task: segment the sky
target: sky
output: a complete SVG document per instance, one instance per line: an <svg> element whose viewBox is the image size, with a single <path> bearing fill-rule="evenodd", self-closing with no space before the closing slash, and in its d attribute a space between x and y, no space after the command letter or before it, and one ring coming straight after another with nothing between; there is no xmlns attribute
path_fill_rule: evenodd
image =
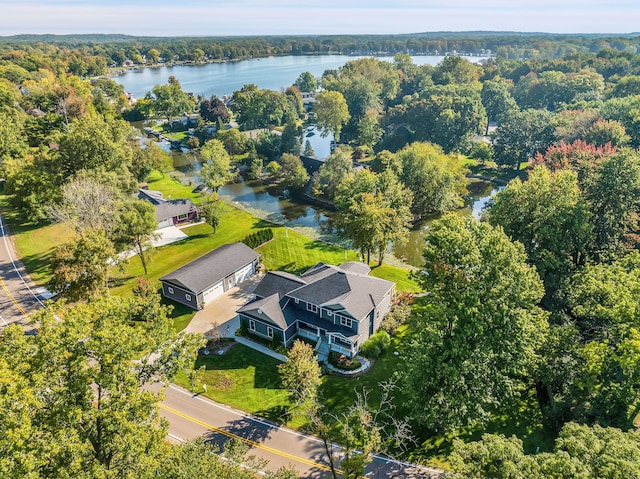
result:
<svg viewBox="0 0 640 479"><path fill-rule="evenodd" d="M640 1L636 0L437 0L322 0L315 2L299 0L82 0L0 0L0 35L49 33L58 34L87 33L118 33L134 35L179 36L314 34L382 34L472 30L566 33L629 33L640 31Z"/></svg>

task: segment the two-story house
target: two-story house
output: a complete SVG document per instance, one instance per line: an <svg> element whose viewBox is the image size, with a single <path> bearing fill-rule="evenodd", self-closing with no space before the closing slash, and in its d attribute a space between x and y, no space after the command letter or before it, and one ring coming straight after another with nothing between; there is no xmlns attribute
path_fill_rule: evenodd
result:
<svg viewBox="0 0 640 479"><path fill-rule="evenodd" d="M319 263L300 276L278 271L268 272L254 291L255 298L238 311L240 318L252 334L271 339L276 338L287 347L298 337L304 337L317 343L325 343L328 350L340 352L352 358L358 352L360 345L375 333L392 304L395 293L395 283L369 276L370 268L364 263L349 262L336 266Z"/></svg>

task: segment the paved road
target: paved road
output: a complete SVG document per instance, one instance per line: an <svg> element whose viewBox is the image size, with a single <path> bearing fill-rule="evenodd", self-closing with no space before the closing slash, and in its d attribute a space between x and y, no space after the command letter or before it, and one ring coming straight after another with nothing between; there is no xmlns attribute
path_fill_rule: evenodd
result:
<svg viewBox="0 0 640 479"><path fill-rule="evenodd" d="M303 478L329 478L330 474L321 440L289 429L279 427L260 419L193 394L172 384L166 391L166 399L160 406L162 415L170 421L170 438L179 441L204 436L213 442L221 445L231 438L239 438L251 447L250 454L263 457L269 461L267 469L274 470L283 465L293 465ZM441 471L411 465L386 459L377 456L367 469L366 476L370 478L408 478L434 478L440 476Z"/></svg>
<svg viewBox="0 0 640 479"><path fill-rule="evenodd" d="M12 324L22 324L26 331L31 331L32 327L28 325L28 314L44 306L41 299L36 293L33 285L30 281L23 265L16 258L10 238L3 221L0 216L0 328Z"/></svg>

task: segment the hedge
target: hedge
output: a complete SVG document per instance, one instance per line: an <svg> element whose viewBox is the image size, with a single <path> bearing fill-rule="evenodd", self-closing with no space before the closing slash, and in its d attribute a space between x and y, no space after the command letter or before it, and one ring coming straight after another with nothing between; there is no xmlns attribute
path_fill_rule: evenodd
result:
<svg viewBox="0 0 640 479"><path fill-rule="evenodd" d="M274 238L273 230L270 228L260 230L255 233L249 235L242 240L242 242L252 249L256 248Z"/></svg>

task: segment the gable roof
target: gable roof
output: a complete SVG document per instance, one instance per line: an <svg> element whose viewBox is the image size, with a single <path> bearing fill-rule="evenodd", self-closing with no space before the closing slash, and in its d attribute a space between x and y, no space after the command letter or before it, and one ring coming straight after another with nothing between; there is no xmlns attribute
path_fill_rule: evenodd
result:
<svg viewBox="0 0 640 479"><path fill-rule="evenodd" d="M172 200L156 205L155 209L156 221L161 222L169 218L174 218L183 215L187 215L195 210L195 206L190 199L181 199L177 200Z"/></svg>
<svg viewBox="0 0 640 479"><path fill-rule="evenodd" d="M255 290L256 295L263 298L277 293L280 299L286 297L327 308L358 320L363 319L374 307L378 305L396 285L392 282L368 276L369 267L363 263L350 262L337 266L319 263L308 270L299 277L283 272L273 272L267 273Z"/></svg>
<svg viewBox="0 0 640 479"><path fill-rule="evenodd" d="M243 243L238 242L222 246L202 256L161 278L160 281L177 286L197 294L205 290L244 266L257 259L261 256Z"/></svg>
<svg viewBox="0 0 640 479"><path fill-rule="evenodd" d="M280 303L278 294L276 293L261 299L256 299L250 302L237 311L261 320L266 320L271 322L284 330L288 328Z"/></svg>
<svg viewBox="0 0 640 479"><path fill-rule="evenodd" d="M195 211L196 207L190 199L183 199L169 200L165 199L160 191L152 190L140 189L138 193L138 199L147 201L153 204L156 210L156 221L161 222L170 218L174 218L181 215L187 215L192 212Z"/></svg>

